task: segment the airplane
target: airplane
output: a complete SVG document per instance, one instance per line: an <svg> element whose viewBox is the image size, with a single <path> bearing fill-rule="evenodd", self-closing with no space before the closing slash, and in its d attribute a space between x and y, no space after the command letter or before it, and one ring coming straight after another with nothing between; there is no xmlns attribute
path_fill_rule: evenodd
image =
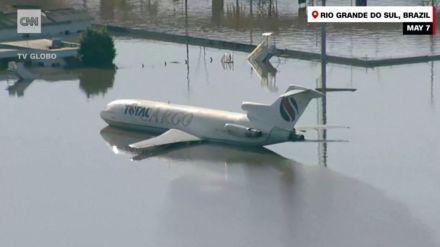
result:
<svg viewBox="0 0 440 247"><path fill-rule="evenodd" d="M159 147L171 146L176 144L189 143L212 142L223 143L244 146L262 146L291 141L306 141L303 135L296 132L305 130L295 126L310 101L323 95L321 92L298 86L290 85L284 94L280 95L276 101L270 105L250 102L243 102L241 107L244 113L231 112L192 106L187 106L154 101L130 99L123 99L110 102L100 114L101 118L111 127L156 133L160 135L130 144L129 147L134 149L143 150ZM307 128L319 129L336 127L321 125Z"/></svg>

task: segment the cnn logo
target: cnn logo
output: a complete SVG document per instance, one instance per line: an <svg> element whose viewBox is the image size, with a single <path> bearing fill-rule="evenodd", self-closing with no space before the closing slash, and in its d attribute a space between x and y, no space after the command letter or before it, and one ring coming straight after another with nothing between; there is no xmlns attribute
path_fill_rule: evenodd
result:
<svg viewBox="0 0 440 247"><path fill-rule="evenodd" d="M17 33L41 33L41 9L18 9L17 12Z"/></svg>

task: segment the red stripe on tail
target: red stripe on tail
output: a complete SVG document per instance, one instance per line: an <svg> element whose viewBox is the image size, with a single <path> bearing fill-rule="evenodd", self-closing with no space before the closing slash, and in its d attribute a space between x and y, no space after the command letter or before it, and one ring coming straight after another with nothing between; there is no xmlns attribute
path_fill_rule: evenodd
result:
<svg viewBox="0 0 440 247"><path fill-rule="evenodd" d="M291 119L291 121L294 121L295 119L295 115L294 111L288 101L287 98L283 98L284 100L283 99L283 104L288 113L288 114Z"/></svg>

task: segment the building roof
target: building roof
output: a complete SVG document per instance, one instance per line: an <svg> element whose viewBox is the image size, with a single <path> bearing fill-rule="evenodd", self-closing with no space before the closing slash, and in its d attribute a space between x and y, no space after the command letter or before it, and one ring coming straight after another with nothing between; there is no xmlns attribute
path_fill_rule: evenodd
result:
<svg viewBox="0 0 440 247"><path fill-rule="evenodd" d="M92 19L88 14L86 10L75 9L71 8L65 8L61 9L47 10L42 10L42 25L54 25L69 22L91 21ZM17 15L16 11L7 13L0 12L0 29L16 28L17 22Z"/></svg>
<svg viewBox="0 0 440 247"><path fill-rule="evenodd" d="M67 50L78 49L78 44L72 43L66 43L69 44L60 48L53 49L51 48L52 42L52 40L46 39L35 39L33 40L26 40L16 41L4 42L0 42L0 48L5 49L25 49L46 50L54 51L63 50Z"/></svg>

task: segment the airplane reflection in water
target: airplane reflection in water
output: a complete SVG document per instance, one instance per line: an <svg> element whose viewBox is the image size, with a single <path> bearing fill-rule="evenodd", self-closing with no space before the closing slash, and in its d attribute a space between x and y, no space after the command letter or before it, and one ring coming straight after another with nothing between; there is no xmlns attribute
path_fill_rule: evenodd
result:
<svg viewBox="0 0 440 247"><path fill-rule="evenodd" d="M158 246L218 246L237 245L289 246L294 241L302 246L392 246L396 243L400 246L434 246L426 227L411 215L407 208L389 198L382 192L368 185L330 170L317 167L309 167L283 157L265 148L240 148L214 144L198 144L179 149L164 149L156 162L163 159L179 165L185 172L172 173L164 188L163 198L158 204L159 208L149 220L154 222L154 232L148 236L148 240ZM146 134L106 127L99 133L115 153L137 155L138 151L130 149L128 144L150 136Z"/></svg>
<svg viewBox="0 0 440 247"><path fill-rule="evenodd" d="M108 126L99 131L102 137L115 154L120 154L133 155L132 160L142 160L153 156L157 156L172 160L193 160L217 162L243 162L255 164L262 164L273 163L282 164L289 166L292 164L300 164L295 161L286 158L264 147L244 147L230 146L222 144L210 143L202 143L194 145L182 144L178 144L161 148L157 148L146 151L135 149L128 146L132 143L137 142L155 136L144 132L137 132L119 129Z"/></svg>

